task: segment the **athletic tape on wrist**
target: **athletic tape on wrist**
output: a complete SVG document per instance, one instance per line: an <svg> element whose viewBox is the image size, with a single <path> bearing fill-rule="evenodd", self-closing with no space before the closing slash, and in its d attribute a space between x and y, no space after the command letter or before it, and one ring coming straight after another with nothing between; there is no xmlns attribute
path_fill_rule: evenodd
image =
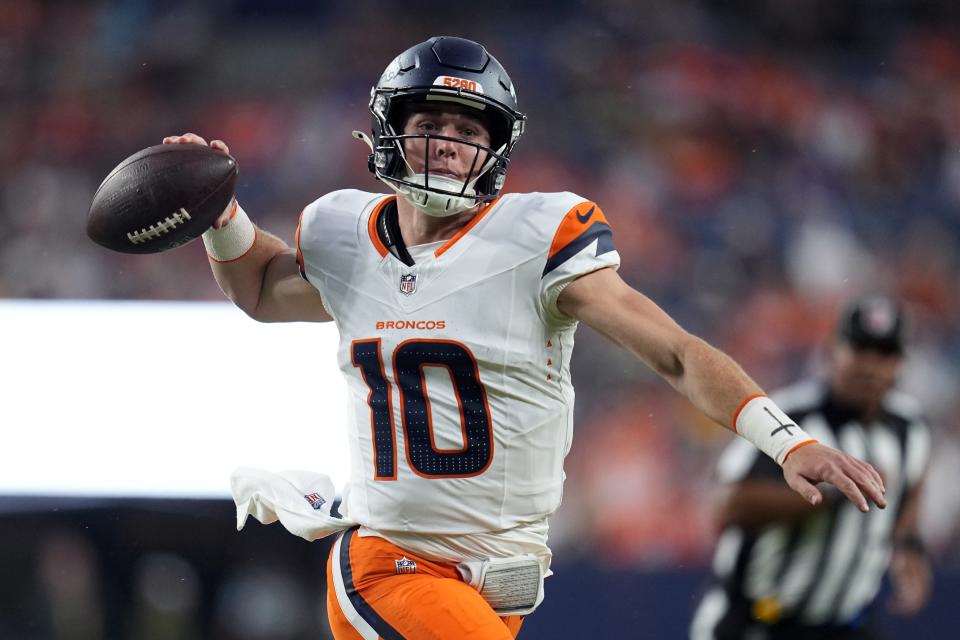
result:
<svg viewBox="0 0 960 640"><path fill-rule="evenodd" d="M252 248L256 238L256 228L236 201L231 202L233 209L229 223L220 229L211 228L201 235L209 258L217 262L229 262L241 258Z"/></svg>
<svg viewBox="0 0 960 640"><path fill-rule="evenodd" d="M734 427L737 433L745 438L781 465L783 464L791 453L800 447L817 441L804 431L794 422L767 396L759 395L747 399L734 416Z"/></svg>

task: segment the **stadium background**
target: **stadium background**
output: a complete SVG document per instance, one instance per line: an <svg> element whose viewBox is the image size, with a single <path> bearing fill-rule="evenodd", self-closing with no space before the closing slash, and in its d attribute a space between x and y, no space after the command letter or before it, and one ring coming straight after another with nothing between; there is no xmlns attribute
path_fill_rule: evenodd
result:
<svg viewBox="0 0 960 640"><path fill-rule="evenodd" d="M57 2L3 0L0 17L0 297L12 299L221 300L197 245L160 256L125 256L98 249L83 236L86 209L99 181L121 158L170 134L189 131L226 140L241 166L240 197L256 222L288 239L304 204L334 187L378 188L365 169L365 150L348 132L369 127L366 104L370 86L395 53L433 34L463 35L483 42L511 72L530 122L508 177L507 190L572 190L600 202L613 226L625 277L693 331L729 352L767 389L820 369L836 305L847 295L878 289L904 297L912 310L914 342L902 385L923 399L937 438L922 526L938 568L934 601L916 620L886 620L891 637L950 637L960 588L960 395L960 268L960 8L953 2L747 0L742 2L601 0L474 3L276 0ZM4 496L0 501L0 638L323 638L321 571L327 544L301 542L274 526L235 532L229 500L164 500ZM529 620L521 637L681 637L705 577L714 532L709 513L712 462L728 437L630 358L583 328L574 362L578 420L562 509L553 520L551 540L557 556L544 607Z"/></svg>

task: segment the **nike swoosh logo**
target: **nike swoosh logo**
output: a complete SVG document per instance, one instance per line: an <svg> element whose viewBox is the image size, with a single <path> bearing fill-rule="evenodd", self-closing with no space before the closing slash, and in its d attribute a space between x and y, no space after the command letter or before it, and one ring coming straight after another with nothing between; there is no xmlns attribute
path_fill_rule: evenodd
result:
<svg viewBox="0 0 960 640"><path fill-rule="evenodd" d="M577 210L576 216L580 223L586 224L592 216L596 207L594 205L586 214L582 214Z"/></svg>

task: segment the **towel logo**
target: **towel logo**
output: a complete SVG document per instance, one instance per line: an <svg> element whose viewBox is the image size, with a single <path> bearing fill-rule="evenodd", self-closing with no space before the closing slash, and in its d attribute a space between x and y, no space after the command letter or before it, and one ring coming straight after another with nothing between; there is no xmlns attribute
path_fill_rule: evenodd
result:
<svg viewBox="0 0 960 640"><path fill-rule="evenodd" d="M395 560L396 570L396 574L411 574L416 573L417 567L415 561L409 559L404 556L400 559Z"/></svg>
<svg viewBox="0 0 960 640"><path fill-rule="evenodd" d="M327 501L319 494L317 493L305 494L304 497L309 503L314 510L320 510Z"/></svg>

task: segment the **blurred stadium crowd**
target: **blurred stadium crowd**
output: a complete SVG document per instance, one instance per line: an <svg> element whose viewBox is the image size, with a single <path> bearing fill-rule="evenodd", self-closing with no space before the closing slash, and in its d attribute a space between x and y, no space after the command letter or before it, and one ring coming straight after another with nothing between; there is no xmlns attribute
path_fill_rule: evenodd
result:
<svg viewBox="0 0 960 640"><path fill-rule="evenodd" d="M412 43L442 32L479 39L511 71L529 124L507 179L510 191L574 191L600 202L613 226L626 280L645 292L688 328L732 354L765 388L823 369L823 351L838 304L848 295L879 290L900 296L912 309L914 342L902 384L925 404L937 438L923 532L942 565L960 565L960 395L960 253L960 8L949 2L710 1L632 2L628 0L485 2L485 12L466 4L430 2L182 1L53 2L4 0L0 13L0 297L221 300L199 245L155 257L108 253L85 239L86 209L100 180L125 156L184 130L227 141L241 168L239 197L255 222L291 241L299 212L313 198L338 187L381 190L366 170L366 148L350 138L350 129L368 129L367 92L391 57ZM578 422L562 510L554 520L552 539L560 554L587 554L619 566L657 567L706 562L714 533L709 513L711 466L727 436L626 355L584 329L574 365L578 396Z"/></svg>

